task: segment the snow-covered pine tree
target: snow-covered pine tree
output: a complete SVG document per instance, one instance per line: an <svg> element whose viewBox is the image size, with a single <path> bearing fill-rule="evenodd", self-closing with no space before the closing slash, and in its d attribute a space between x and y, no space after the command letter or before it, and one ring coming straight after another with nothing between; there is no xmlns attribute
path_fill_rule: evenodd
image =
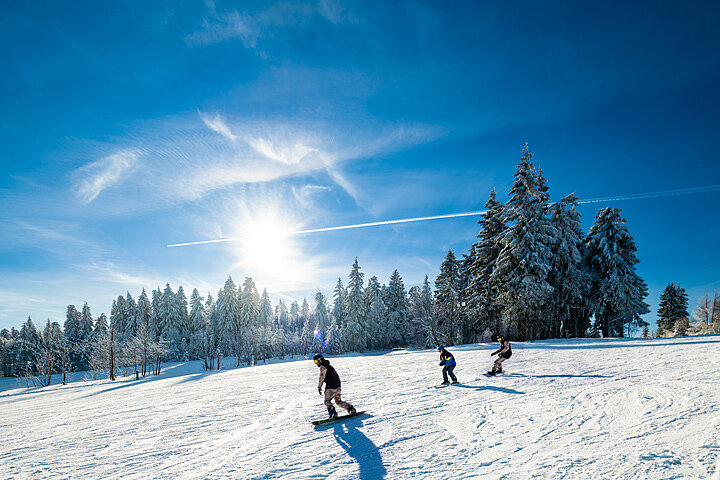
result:
<svg viewBox="0 0 720 480"><path fill-rule="evenodd" d="M217 325L218 345L222 352L226 355L234 353L240 356L240 352L236 350L236 347L241 344L241 332L237 327L240 321L240 306L239 299L235 285L231 277L225 282L223 289L219 291L217 300L215 304L215 313Z"/></svg>
<svg viewBox="0 0 720 480"><path fill-rule="evenodd" d="M175 294L169 284L168 282L162 294L160 305L160 339L167 343L171 360L179 360L179 348L180 332L179 327L181 319L179 305L176 300Z"/></svg>
<svg viewBox="0 0 720 480"><path fill-rule="evenodd" d="M303 308L308 305L306 299L303 299L303 307L300 314L300 318L303 323L303 327L300 336L300 353L305 354L309 353L313 350L314 342L314 332L315 330L312 318L309 313L309 308Z"/></svg>
<svg viewBox="0 0 720 480"><path fill-rule="evenodd" d="M387 337L390 341L390 347L398 347L406 345L410 341L411 333L408 327L408 300L403 280L396 268L391 275L384 297L387 319Z"/></svg>
<svg viewBox="0 0 720 480"><path fill-rule="evenodd" d="M257 323L257 327L258 348L257 355L259 361L264 361L273 356L273 335L272 326L274 318L273 314L273 310L269 295L266 289L264 288L259 300L259 307Z"/></svg>
<svg viewBox="0 0 720 480"><path fill-rule="evenodd" d="M135 314L135 326L139 334L141 331L143 336L148 337L150 334L150 319L152 315L152 306L149 298L144 288L137 300Z"/></svg>
<svg viewBox="0 0 720 480"><path fill-rule="evenodd" d="M566 337L585 337L590 324L589 320L588 307L585 300L589 293L589 278L583 269L584 236L581 229L581 215L576 209L579 200L574 194L570 194L552 206L550 220L557 233L552 246L551 268L548 279L550 284L554 289L548 313L551 319L549 336L553 338Z"/></svg>
<svg viewBox="0 0 720 480"><path fill-rule="evenodd" d="M110 315L110 327L114 332L116 342L120 339L124 338L129 323L127 317L128 313L126 307L126 300L124 296L118 296L117 300L113 302Z"/></svg>
<svg viewBox="0 0 720 480"><path fill-rule="evenodd" d="M504 215L503 219L507 227L502 236L501 243L502 247L491 278L498 289L498 303L502 306L503 316L509 330L506 334L515 335L521 340L547 338L549 331L549 324L541 314L548 302L553 290L547 279L550 268L551 247L555 234L555 230L546 215L549 201L546 183L541 171L536 170L531 160L532 156L526 144L523 150L521 160L518 165L509 199L503 210Z"/></svg>
<svg viewBox="0 0 720 480"><path fill-rule="evenodd" d="M161 306L162 294L159 287L152 291L151 314L149 321L149 332L150 338L153 342L158 339L161 332Z"/></svg>
<svg viewBox="0 0 720 480"><path fill-rule="evenodd" d="M435 325L430 329L435 331L435 335L440 343L447 345L454 345L458 337L458 327L457 323L458 317L460 281L458 273L458 263L452 250L449 250L440 268L440 272L435 281L434 302L433 301Z"/></svg>
<svg viewBox="0 0 720 480"><path fill-rule="evenodd" d="M368 339L368 349L385 348L393 346L393 341L397 342L395 336L401 331L395 324L397 319L387 320L386 307L380 289L377 289L372 297L372 301L367 311ZM397 332L394 336L392 332Z"/></svg>
<svg viewBox="0 0 720 480"><path fill-rule="evenodd" d="M356 257L350 274L343 314L343 322L344 326L342 332L344 342L344 350L352 352L360 352L365 350L367 344L366 319L366 313L363 298L363 278L364 274L360 272L360 268Z"/></svg>
<svg viewBox="0 0 720 480"><path fill-rule="evenodd" d="M69 358L72 363L74 370L83 370L87 367L84 362L84 358L83 351L86 338L80 324L81 316L74 305L67 305L66 318L63 328L65 337L68 343Z"/></svg>
<svg viewBox="0 0 720 480"><path fill-rule="evenodd" d="M459 297L458 318L458 336L459 342L463 344L474 342L476 335L476 324L474 316L471 312L471 306L469 300L471 293L469 289L471 282L471 269L476 260L476 253L477 244L472 244L467 254L463 254L463 258L458 263L458 267L459 289L458 293Z"/></svg>
<svg viewBox="0 0 720 480"><path fill-rule="evenodd" d="M177 326L178 332L177 344L179 357L183 359L189 359L188 355L191 329L190 319L188 309L188 302L182 286L179 286L174 299L178 313L178 322Z"/></svg>
<svg viewBox="0 0 720 480"><path fill-rule="evenodd" d="M22 326L19 332L19 350L17 358L20 367L18 372L23 376L29 377L37 374L37 350L42 341L40 333L35 326L30 316ZM69 311L71 306L67 307ZM72 306L74 310L76 308Z"/></svg>
<svg viewBox="0 0 720 480"><path fill-rule="evenodd" d="M79 324L79 330L83 338L89 339L92 333L93 329L93 319L90 308L87 302L85 302L81 313Z"/></svg>
<svg viewBox="0 0 720 480"><path fill-rule="evenodd" d="M647 305L643 300L646 293L642 288L644 284L637 274L635 266L638 262L636 255L637 247L626 226L626 220L622 218L620 209L612 207L605 207L598 212L595 222L586 238L586 256L584 260L585 269L591 277L590 302L595 318L603 337L624 335L624 324L629 321L634 321L637 316L647 311Z"/></svg>
<svg viewBox="0 0 720 480"><path fill-rule="evenodd" d="M660 297L658 313L658 336L682 336L686 334L688 326L686 322L680 320L689 318L688 307L688 297L685 289L678 286L671 282L666 287Z"/></svg>
<svg viewBox="0 0 720 480"><path fill-rule="evenodd" d="M326 299L322 292L318 291L315 294L315 301L314 314L317 324L317 343L318 351L324 353L328 353L327 343L330 324L330 317Z"/></svg>
<svg viewBox="0 0 720 480"><path fill-rule="evenodd" d="M334 290L334 298L333 296L334 303L332 313L332 315L339 329L342 330L344 323L343 318L343 314L345 306L347 293L342 281L339 277Z"/></svg>
<svg viewBox="0 0 720 480"><path fill-rule="evenodd" d="M275 317L276 325L275 329L279 338L279 345L280 349L276 354L282 359L284 359L286 354L292 353L292 349L289 348L289 339L290 335L289 328L289 312L284 302L281 297L275 309Z"/></svg>
<svg viewBox="0 0 720 480"><path fill-rule="evenodd" d="M243 333L243 342L241 343L243 354L243 360L248 364L254 364L256 361L256 355L259 338L258 339L257 325L259 314L259 302L260 298L255 283L251 277L246 277L242 285L242 289L239 293L240 299L240 323L238 326Z"/></svg>
<svg viewBox="0 0 720 480"><path fill-rule="evenodd" d="M190 307L189 316L190 332L189 353L191 359L200 359L204 358L204 347L206 343L207 328L205 311L204 300L200 295L196 287L191 294L189 303Z"/></svg>
<svg viewBox="0 0 720 480"><path fill-rule="evenodd" d="M469 284L464 295L467 303L466 309L475 322L475 330L481 332L489 329L493 332L500 332L501 311L498 302L498 292L492 274L502 248L501 240L506 227L503 221L503 205L496 200L496 193L493 188L485 205L485 211L478 222L481 228L477 236L479 240L475 245L475 259L469 270Z"/></svg>
<svg viewBox="0 0 720 480"><path fill-rule="evenodd" d="M383 291L380 282L376 276L372 276L368 281L367 285L364 291L364 307L367 314L366 322L367 328L367 343L366 347L369 349L384 348L388 345L387 336L387 329L385 312L382 300ZM373 313L372 308L377 296L381 296L378 308L383 305L383 310L376 309Z"/></svg>
<svg viewBox="0 0 720 480"><path fill-rule="evenodd" d="M136 319L137 310L135 301L131 294L127 292L125 300L124 311L124 321L125 319L124 330L121 332L115 332L120 334L118 340L122 342L126 341L135 336L137 330Z"/></svg>
<svg viewBox="0 0 720 480"><path fill-rule="evenodd" d="M95 336L103 333L107 333L109 328L107 316L102 312L101 315L96 319L93 331L93 336Z"/></svg>
<svg viewBox="0 0 720 480"><path fill-rule="evenodd" d="M343 342L342 333L339 328L336 320L333 318L328 329L327 338L326 343L327 353L333 354L342 353L342 348Z"/></svg>

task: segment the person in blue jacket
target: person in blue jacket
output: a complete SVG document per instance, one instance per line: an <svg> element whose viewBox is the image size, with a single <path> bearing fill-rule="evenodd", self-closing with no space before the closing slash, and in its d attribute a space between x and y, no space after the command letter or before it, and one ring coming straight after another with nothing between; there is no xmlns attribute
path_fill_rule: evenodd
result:
<svg viewBox="0 0 720 480"><path fill-rule="evenodd" d="M443 372L443 385L451 383L448 380L448 373L452 381L453 384L459 383L458 382L456 377L453 373L453 371L456 366L456 362L453 355L442 346L438 346L438 350L440 353L440 360L441 360L439 365L443 367L442 374Z"/></svg>

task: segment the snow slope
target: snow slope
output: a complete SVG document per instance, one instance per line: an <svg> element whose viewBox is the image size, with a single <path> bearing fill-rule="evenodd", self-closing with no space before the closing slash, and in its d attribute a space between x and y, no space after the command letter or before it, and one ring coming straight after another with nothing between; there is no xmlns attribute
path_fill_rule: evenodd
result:
<svg viewBox="0 0 720 480"><path fill-rule="evenodd" d="M459 363L455 373L463 384L441 389L425 388L442 380L436 351L403 351L332 358L343 381L344 398L372 414L316 430L308 421L325 415L316 387L318 370L310 360L202 373L197 362L175 365L160 376L143 380L93 381L33 390L11 389L0 392L0 478L144 479L149 478L209 479L224 478L259 479L493 478L612 479L720 479L720 336L658 340L576 340L513 344L514 354L503 377L485 378L495 345L474 345L451 348Z"/></svg>

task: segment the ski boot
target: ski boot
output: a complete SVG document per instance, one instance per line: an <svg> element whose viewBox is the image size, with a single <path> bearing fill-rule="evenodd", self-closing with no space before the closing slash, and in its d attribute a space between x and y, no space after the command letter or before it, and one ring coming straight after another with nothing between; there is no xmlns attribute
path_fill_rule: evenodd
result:
<svg viewBox="0 0 720 480"><path fill-rule="evenodd" d="M353 407L355 406L350 405L348 408L348 413L352 415L356 414L357 413L355 408Z"/></svg>
<svg viewBox="0 0 720 480"><path fill-rule="evenodd" d="M454 381L452 381L451 384L456 384L460 383L456 380Z"/></svg>
<svg viewBox="0 0 720 480"><path fill-rule="evenodd" d="M337 417L337 412L334 406L329 406L328 409L329 418L332 419L333 419Z"/></svg>
<svg viewBox="0 0 720 480"><path fill-rule="evenodd" d="M448 381L444 381L440 384L443 385L447 385L451 383Z"/></svg>
<svg viewBox="0 0 720 480"><path fill-rule="evenodd" d="M497 372L490 370L492 371L488 371L487 373L488 375L495 376Z"/></svg>

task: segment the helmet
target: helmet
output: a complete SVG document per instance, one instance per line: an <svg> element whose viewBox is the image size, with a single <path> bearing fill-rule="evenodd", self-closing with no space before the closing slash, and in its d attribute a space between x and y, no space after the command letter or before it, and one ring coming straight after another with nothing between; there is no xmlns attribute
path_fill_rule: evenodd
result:
<svg viewBox="0 0 720 480"><path fill-rule="evenodd" d="M438 346L437 350L440 352L444 351L445 349L445 347L443 346Z"/></svg>
<svg viewBox="0 0 720 480"><path fill-rule="evenodd" d="M323 355L321 354L315 354L313 358L314 363L317 364L322 363L325 359Z"/></svg>

